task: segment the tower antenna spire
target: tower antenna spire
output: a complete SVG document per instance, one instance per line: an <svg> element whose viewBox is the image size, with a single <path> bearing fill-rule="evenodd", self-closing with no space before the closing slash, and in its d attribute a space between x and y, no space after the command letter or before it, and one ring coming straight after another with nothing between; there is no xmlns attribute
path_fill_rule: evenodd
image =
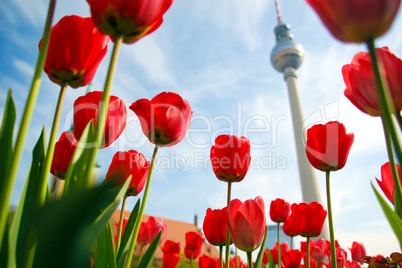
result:
<svg viewBox="0 0 402 268"><path fill-rule="evenodd" d="M278 23L281 23L282 21L282 17L279 4L279 0L275 0L275 6L276 10L277 18Z"/></svg>

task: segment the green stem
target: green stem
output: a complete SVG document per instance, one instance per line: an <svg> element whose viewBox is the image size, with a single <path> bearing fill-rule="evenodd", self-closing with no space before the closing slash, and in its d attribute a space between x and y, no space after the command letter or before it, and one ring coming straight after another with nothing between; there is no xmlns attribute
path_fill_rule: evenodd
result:
<svg viewBox="0 0 402 268"><path fill-rule="evenodd" d="M277 235L278 251L278 263L281 263L281 254L280 239L280 224L278 221L277 228Z"/></svg>
<svg viewBox="0 0 402 268"><path fill-rule="evenodd" d="M223 268L223 247L221 244L219 247L220 261L220 268Z"/></svg>
<svg viewBox="0 0 402 268"><path fill-rule="evenodd" d="M101 144L104 132L106 121L107 114L109 103L112 84L116 68L121 45L123 40L124 35L117 35L115 41L112 53L108 71L101 100L99 109L98 118L96 124L94 121L95 127L95 142L93 147L91 150L85 173L85 188L90 188L92 175L92 170L95 164L97 152Z"/></svg>
<svg viewBox="0 0 402 268"><path fill-rule="evenodd" d="M249 268L253 268L252 257L252 252L247 252L248 267Z"/></svg>
<svg viewBox="0 0 402 268"><path fill-rule="evenodd" d="M310 237L307 237L307 268L310 268Z"/></svg>
<svg viewBox="0 0 402 268"><path fill-rule="evenodd" d="M119 223L118 234L116 246L116 251L115 255L117 256L117 254L118 254L121 241L122 230L124 214L125 209L126 201L128 197L126 194L123 199L122 206L121 210Z"/></svg>
<svg viewBox="0 0 402 268"><path fill-rule="evenodd" d="M58 128L65 95L68 84L65 81L61 87L56 108L52 125L51 133L49 139L45 162L42 172L39 184L39 191L38 208L44 205L46 199L48 186L48 180L49 174L51 167L54 152L57 133Z"/></svg>
<svg viewBox="0 0 402 268"><path fill-rule="evenodd" d="M41 82L41 74L45 63L49 42L52 22L56 1L57 0L50 0L47 17L44 29L43 37L35 70L34 75L29 93L23 114L20 125L13 153L10 160L11 166L6 172L5 181L6 181L6 185L0 189L0 250L6 225L7 223L9 208L9 204L18 169L24 146L24 145L34 108Z"/></svg>
<svg viewBox="0 0 402 268"><path fill-rule="evenodd" d="M335 245L334 230L333 225L332 208L331 204L330 185L330 172L328 169L326 172L326 185L327 199L328 211L328 215L330 234L331 250L331 254L332 268L337 268L336 257Z"/></svg>
<svg viewBox="0 0 402 268"><path fill-rule="evenodd" d="M193 251L191 251L190 263L190 267L193 268Z"/></svg>
<svg viewBox="0 0 402 268"><path fill-rule="evenodd" d="M235 247L235 253L236 267L239 268L240 268L240 265L238 256L237 247ZM230 261L229 263L229 268L230 266Z"/></svg>
<svg viewBox="0 0 402 268"><path fill-rule="evenodd" d="M226 225L226 254L225 256L226 266L229 267L228 265L230 264L229 254L230 250L230 236L228 227ZM232 182L229 181L228 184L227 202L227 209L229 208L229 204L231 200L231 190Z"/></svg>
<svg viewBox="0 0 402 268"><path fill-rule="evenodd" d="M385 126L383 117L381 117L383 122L383 126L386 143L391 170L394 183L394 205L395 211L402 219L402 204L400 203L402 200L402 193L400 181L398 172L397 172L393 146L392 147L392 142L390 134L389 129Z"/></svg>
<svg viewBox="0 0 402 268"><path fill-rule="evenodd" d="M136 221L135 228L133 232L133 236L130 245L125 266L123 267L127 268L131 267L131 264L134 251L138 236L138 234L142 220L149 191L152 174L153 169L157 153L159 147L156 145L154 149L153 155L152 157L151 164L146 184L143 197L143 201L141 205L138 217Z"/></svg>
<svg viewBox="0 0 402 268"><path fill-rule="evenodd" d="M144 247L142 245L141 247L139 255L138 264L138 266L141 262L142 256L142 252Z"/></svg>
<svg viewBox="0 0 402 268"><path fill-rule="evenodd" d="M290 245L291 243L290 248L291 249L293 249L293 236L291 236L291 240Z"/></svg>
<svg viewBox="0 0 402 268"><path fill-rule="evenodd" d="M383 82L387 80L382 77L384 75L380 72L380 68L375 48L374 39L370 38L366 42L372 62L372 66L377 86L378 95L380 100L380 104L381 108L384 127L389 129L391 138L394 145L395 151L399 162L402 162L402 157L401 144L398 137L398 133L393 119L392 118L392 114L395 114L395 111L390 92L386 83Z"/></svg>

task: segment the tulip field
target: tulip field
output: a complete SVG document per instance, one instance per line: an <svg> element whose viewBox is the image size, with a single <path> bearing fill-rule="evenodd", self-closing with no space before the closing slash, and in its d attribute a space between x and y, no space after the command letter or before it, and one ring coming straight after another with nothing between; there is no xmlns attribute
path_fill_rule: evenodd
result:
<svg viewBox="0 0 402 268"><path fill-rule="evenodd" d="M227 188L225 195L226 205L218 209L207 208L201 230L185 232L185 245L166 238L167 224L153 216L143 221L153 177L158 177L159 171L155 167L161 150L174 150L187 136L197 107L188 101L188 97L167 89L149 98L139 98L127 106L121 98L112 94L113 81L119 74L116 70L122 45L129 46L156 31L163 24L165 13L175 4L173 0L86 0L92 17L69 15L53 22L56 0L49 0L43 35L38 45L38 58L23 113L17 115L12 88L7 93L0 132L0 267L97 267L102 268L155 267L154 257L158 248L163 252L160 268L188 267L195 268L271 268L275 267L296 268L309 268L402 267L402 252L391 252L387 255L368 255L363 243L355 241L346 248L338 243L334 223L331 187L333 171L341 174L357 137L341 122L332 119L323 124L315 124L307 129L305 152L310 164L325 178L325 191L326 205L316 202L291 203L281 198L266 201L260 195L243 201L231 194L233 185L241 184L248 174L252 160L252 138L230 133L217 135L209 149L208 162L211 167L211 174ZM304 0L316 13L333 37L342 42L364 44L368 52L359 52L340 70L346 87L344 94L348 101L367 116L379 117L382 123L388 159L381 168L381 177L371 184L373 193L401 247L402 245L402 145L401 141L402 119L402 60L388 47L376 47L376 40L389 30L401 4L401 0ZM24 167L21 160L35 104L39 106L41 99L38 95L43 71L59 91L50 131L43 128L33 149L30 167ZM94 185L93 176L99 150L108 150L119 138L129 123L128 113L132 113L139 122L144 138L153 151L152 156L148 161L141 147L115 152L102 182ZM65 94L69 87L76 89L89 86L109 48L111 53L102 90L91 90L76 99L72 108L72 126L58 137ZM15 184L17 172L22 169L29 170L16 211L10 211L10 200ZM271 249L266 247L268 219L275 223L277 242ZM60 196L50 195L49 175L65 182ZM201 253L202 243L209 243L219 250L219 259ZM124 216L128 200L137 200L128 218ZM329 240L319 238L328 220ZM111 222L112 215L120 205L121 209L118 222ZM291 242L280 241L281 229ZM292 242L295 237L302 239L300 246ZM234 248L236 252L234 257L229 251Z"/></svg>

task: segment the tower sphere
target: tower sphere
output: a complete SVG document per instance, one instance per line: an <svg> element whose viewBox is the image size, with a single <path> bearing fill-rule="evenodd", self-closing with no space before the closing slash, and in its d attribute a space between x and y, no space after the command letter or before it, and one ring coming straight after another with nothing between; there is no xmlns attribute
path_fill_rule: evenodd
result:
<svg viewBox="0 0 402 268"><path fill-rule="evenodd" d="M279 23L275 29L276 38L277 42L271 53L271 62L277 71L284 72L285 67L292 67L296 69L300 66L303 60L304 54L304 50L302 46L298 43L292 40L292 37L289 32L289 26L283 23Z"/></svg>

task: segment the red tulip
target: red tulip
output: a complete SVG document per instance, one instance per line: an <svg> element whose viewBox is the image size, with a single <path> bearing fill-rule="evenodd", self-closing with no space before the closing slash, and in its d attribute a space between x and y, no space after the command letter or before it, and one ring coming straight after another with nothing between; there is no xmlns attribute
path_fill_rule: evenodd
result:
<svg viewBox="0 0 402 268"><path fill-rule="evenodd" d="M243 261L240 257L241 256L237 256L237 260L236 261L236 257L230 258L229 265L230 268L246 268L248 267L246 262ZM237 264L238 262L238 266Z"/></svg>
<svg viewBox="0 0 402 268"><path fill-rule="evenodd" d="M362 265L358 262L353 261L349 261L347 260L345 264L345 268L360 268L361 266Z"/></svg>
<svg viewBox="0 0 402 268"><path fill-rule="evenodd" d="M55 176L61 179L64 179L74 153L78 145L78 143L73 134L67 131L62 133L58 141L56 142L54 152L51 168L50 172Z"/></svg>
<svg viewBox="0 0 402 268"><path fill-rule="evenodd" d="M354 139L354 133L346 134L346 130L343 124L336 121L331 121L324 125L320 124L315 125L308 129L307 134L306 151L307 157L313 167L322 171L335 171L343 168L346 163L348 155Z"/></svg>
<svg viewBox="0 0 402 268"><path fill-rule="evenodd" d="M285 222L289 216L290 212L290 203L289 203L282 199L278 198L278 199L272 201L270 207L270 214L271 220L278 223L283 222Z"/></svg>
<svg viewBox="0 0 402 268"><path fill-rule="evenodd" d="M366 52L358 52L353 58L351 63L343 66L342 73L346 87L344 94L357 108L363 112L372 116L380 116L382 113L380 107L380 100L377 91L376 83L372 69L371 56ZM387 47L384 47L375 49L378 55L383 64L382 72L388 83L395 110L400 112L402 108L402 60Z"/></svg>
<svg viewBox="0 0 402 268"><path fill-rule="evenodd" d="M218 209L212 210L209 208L207 209L206 214L203 225L203 229L205 237L210 244L217 246L225 245L226 241L226 226L227 208L225 207L222 209Z"/></svg>
<svg viewBox="0 0 402 268"><path fill-rule="evenodd" d="M143 132L151 142L159 146L172 146L183 140L190 126L192 113L193 113L188 101L182 99L177 93L167 92L162 92L156 96L151 100L145 99L141 99L132 104L129 108L138 116Z"/></svg>
<svg viewBox="0 0 402 268"><path fill-rule="evenodd" d="M270 249L270 253L274 264L277 264L278 262L278 244L277 241L272 249ZM280 244L281 256L282 256L287 253L286 252L290 250L289 244L288 244L286 240L285 242ZM263 257L264 258L265 254ZM266 257L268 258L268 256ZM268 261L268 259L266 260Z"/></svg>
<svg viewBox="0 0 402 268"><path fill-rule="evenodd" d="M134 1L126 0L86 0L90 6L92 18L97 28L104 34L114 37L120 34L124 35L123 43L133 43L144 36L153 32L162 24L163 20L162 16L168 9L174 0L138 0Z"/></svg>
<svg viewBox="0 0 402 268"><path fill-rule="evenodd" d="M139 153L134 150L129 150L131 151L117 152L114 156L112 162L106 175L105 182L113 182L113 186L117 187L122 184L127 180L130 175L132 176L131 181L126 194L130 196L137 196L143 189L148 176L150 166L150 162L146 160L143 154Z"/></svg>
<svg viewBox="0 0 402 268"><path fill-rule="evenodd" d="M235 135L219 135L215 141L215 145L211 149L210 157L213 170L218 179L227 182L239 182L243 180L248 170L250 163L251 159L250 154L250 142L248 138L243 137L239 137Z"/></svg>
<svg viewBox="0 0 402 268"><path fill-rule="evenodd" d="M293 204L291 207L292 213L290 217L294 222L299 224L300 231L300 235L304 237L315 237L320 235L322 231L323 226L327 213L327 212L320 203L316 202L310 202L312 203L307 203Z"/></svg>
<svg viewBox="0 0 402 268"><path fill-rule="evenodd" d="M310 239L310 254L313 259L318 262L322 262L325 259L327 251L327 247L326 240L325 240L321 238L316 241L314 241Z"/></svg>
<svg viewBox="0 0 402 268"><path fill-rule="evenodd" d="M246 200L244 203L237 199L232 200L229 204L227 216L227 224L231 239L237 248L247 252L252 252L260 246L264 237L266 225L264 201L261 197L258 197L253 200Z"/></svg>
<svg viewBox="0 0 402 268"><path fill-rule="evenodd" d="M74 103L74 122L73 126L74 134L79 141L83 132L88 123L93 120L94 127L97 124L98 116L102 94L104 92L98 91L88 92L89 93L76 99ZM101 145L101 149L110 146L120 135L123 131L126 125L126 121L127 113L125 104L122 100L115 96L110 96L110 98L106 120L105 129Z"/></svg>
<svg viewBox="0 0 402 268"><path fill-rule="evenodd" d="M282 260L286 268L294 268L292 267L298 268L300 267L303 254L300 250L294 249L295 250L290 250L283 255Z"/></svg>
<svg viewBox="0 0 402 268"><path fill-rule="evenodd" d="M364 246L362 243L354 242L353 241L352 246L350 249L353 261L358 262L361 264L365 263L364 262L362 258L360 258L366 256L366 251Z"/></svg>
<svg viewBox="0 0 402 268"><path fill-rule="evenodd" d="M171 240L166 240L162 249L162 252L165 254L179 254L180 252L180 242L177 242L177 243Z"/></svg>
<svg viewBox="0 0 402 268"><path fill-rule="evenodd" d="M83 18L79 16L73 15L63 17L56 25L52 27L47 56L45 61L44 70L51 81L61 86L66 83L72 87L76 88L88 85L92 80L100 63L107 52L107 45L109 41L109 37L102 34L95 28L91 18ZM39 44L39 49L41 46L42 39Z"/></svg>
<svg viewBox="0 0 402 268"><path fill-rule="evenodd" d="M157 222L156 218L154 216L150 216L147 221L148 222L142 222L140 226L140 229L138 234L137 243L142 247L143 247L149 244L153 241L160 231L162 231L162 235L161 238L160 243L162 243L166 235L167 230L167 226L163 219L162 218L160 222Z"/></svg>
<svg viewBox="0 0 402 268"><path fill-rule="evenodd" d="M336 257L337 267L342 268L344 267L347 259L347 251L342 248L338 247L337 249L336 247Z"/></svg>
<svg viewBox="0 0 402 268"><path fill-rule="evenodd" d="M165 268L176 268L177 265L180 259L180 256L178 254L170 253L165 253L167 254L163 254L163 260L162 267Z"/></svg>
<svg viewBox="0 0 402 268"><path fill-rule="evenodd" d="M300 228L299 223L294 220L292 216L292 214L291 213L283 225L282 230L283 228L283 231L286 235L291 237L296 236L298 236L300 233Z"/></svg>
<svg viewBox="0 0 402 268"><path fill-rule="evenodd" d="M381 181L376 178L376 180L381 189L390 202L394 204L394 182L391 170L391 167L389 162L388 162L381 166ZM401 166L397 164L396 163L396 167L400 183L402 184L402 173Z"/></svg>
<svg viewBox="0 0 402 268"><path fill-rule="evenodd" d="M401 1L399 0L339 0L335 1L331 0L306 0L316 12L324 24L332 34L336 38L341 41L359 43L365 42L369 39L381 36L387 32L391 25L398 11Z"/></svg>
<svg viewBox="0 0 402 268"><path fill-rule="evenodd" d="M186 241L185 252L186 257L190 259L190 258L195 259L198 257L201 252L201 247L203 243L204 238L202 234L203 233L199 233L191 231L185 234Z"/></svg>
<svg viewBox="0 0 402 268"><path fill-rule="evenodd" d="M220 263L218 262L212 257L205 255L204 255L199 258L199 268L218 268L220 267Z"/></svg>
<svg viewBox="0 0 402 268"><path fill-rule="evenodd" d="M123 222L122 226L121 237L121 239L123 235L127 224L128 222L128 218L123 218ZM119 222L114 223L116 224L116 229L117 231L115 237L115 245L117 245L117 241L119 226Z"/></svg>

